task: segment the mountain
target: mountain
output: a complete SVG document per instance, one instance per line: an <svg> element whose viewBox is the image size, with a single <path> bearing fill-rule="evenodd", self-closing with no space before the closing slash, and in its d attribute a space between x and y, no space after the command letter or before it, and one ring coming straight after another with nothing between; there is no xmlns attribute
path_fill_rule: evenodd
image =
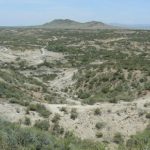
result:
<svg viewBox="0 0 150 150"><path fill-rule="evenodd" d="M108 25L101 22L95 21L88 22L82 23L75 21L67 19L58 19L54 20L45 24L44 24L41 26L40 27L48 28L59 29L112 29L116 27L109 25Z"/></svg>

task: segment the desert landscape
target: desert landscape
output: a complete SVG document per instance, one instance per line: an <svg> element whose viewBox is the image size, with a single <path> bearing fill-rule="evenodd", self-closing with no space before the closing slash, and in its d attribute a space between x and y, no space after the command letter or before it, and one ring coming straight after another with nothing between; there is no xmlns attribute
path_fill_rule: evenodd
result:
<svg viewBox="0 0 150 150"><path fill-rule="evenodd" d="M0 149L5 150L9 149L14 150L18 149L23 150L103 150L144 150L149 149L150 142L149 138L150 134L150 66L150 30L143 30L123 29L98 22L91 22L82 24L71 20L54 20L53 22L45 24L41 26L18 28L14 27L0 28L0 124Z"/></svg>

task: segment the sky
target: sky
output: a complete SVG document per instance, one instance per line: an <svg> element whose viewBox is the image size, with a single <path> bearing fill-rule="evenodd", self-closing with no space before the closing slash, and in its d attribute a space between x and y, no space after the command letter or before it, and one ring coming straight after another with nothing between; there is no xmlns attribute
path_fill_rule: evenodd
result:
<svg viewBox="0 0 150 150"><path fill-rule="evenodd" d="M82 22L91 21L100 21L106 23L111 23L131 25L136 24L146 24L146 25L150 24L150 0L0 0L0 26L21 26L21 25L25 26L30 25L39 25L44 23L49 22L55 19L70 19Z"/></svg>

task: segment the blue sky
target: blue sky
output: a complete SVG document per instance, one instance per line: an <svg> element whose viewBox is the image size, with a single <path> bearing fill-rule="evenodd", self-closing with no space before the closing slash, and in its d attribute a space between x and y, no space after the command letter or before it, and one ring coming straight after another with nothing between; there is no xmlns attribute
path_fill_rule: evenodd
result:
<svg viewBox="0 0 150 150"><path fill-rule="evenodd" d="M0 0L0 26L7 25L31 25L42 24L46 22L48 22L54 19L63 19L68 18L66 19L71 19L83 22L86 21L93 21L91 20L101 21L107 23L133 24L150 24L150 0Z"/></svg>

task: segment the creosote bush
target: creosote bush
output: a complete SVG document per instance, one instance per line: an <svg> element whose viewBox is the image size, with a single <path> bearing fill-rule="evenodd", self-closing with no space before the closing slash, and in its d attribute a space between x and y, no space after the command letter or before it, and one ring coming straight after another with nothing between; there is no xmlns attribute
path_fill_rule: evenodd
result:
<svg viewBox="0 0 150 150"><path fill-rule="evenodd" d="M94 112L94 115L101 115L101 111L100 108L96 108Z"/></svg>
<svg viewBox="0 0 150 150"><path fill-rule="evenodd" d="M70 118L74 120L78 117L77 109L76 108L72 108L71 111L71 113Z"/></svg>

